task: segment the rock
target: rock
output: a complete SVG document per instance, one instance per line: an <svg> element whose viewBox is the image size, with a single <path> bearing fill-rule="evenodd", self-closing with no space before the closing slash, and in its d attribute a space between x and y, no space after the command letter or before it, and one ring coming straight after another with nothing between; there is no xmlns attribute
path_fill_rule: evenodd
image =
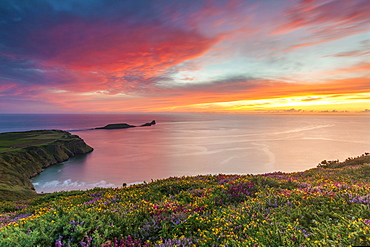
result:
<svg viewBox="0 0 370 247"><path fill-rule="evenodd" d="M142 127L147 126L151 126L156 124L156 122L154 119L152 122L143 124L142 126L141 124Z"/></svg>

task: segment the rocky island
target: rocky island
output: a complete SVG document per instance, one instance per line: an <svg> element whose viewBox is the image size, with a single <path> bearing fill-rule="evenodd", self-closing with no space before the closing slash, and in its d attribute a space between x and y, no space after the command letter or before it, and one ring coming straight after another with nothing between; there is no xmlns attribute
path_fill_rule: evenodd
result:
<svg viewBox="0 0 370 247"><path fill-rule="evenodd" d="M33 185L29 179L39 174L45 168L51 165L65 161L74 156L91 152L93 148L89 146L79 137L68 132L60 130L38 130L36 131L16 132L4 133L0 133L0 200L9 200L17 198L24 198L31 197L36 195Z"/></svg>
<svg viewBox="0 0 370 247"><path fill-rule="evenodd" d="M154 119L152 122L143 124L139 126L132 125L125 123L109 124L103 127L98 127L94 129L122 129L127 128L138 127L151 126L156 124L156 122Z"/></svg>

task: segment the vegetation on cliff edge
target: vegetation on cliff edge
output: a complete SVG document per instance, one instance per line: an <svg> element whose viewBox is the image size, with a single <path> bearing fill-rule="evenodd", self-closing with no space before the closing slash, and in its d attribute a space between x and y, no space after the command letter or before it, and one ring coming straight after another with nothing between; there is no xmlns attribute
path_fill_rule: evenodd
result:
<svg viewBox="0 0 370 247"><path fill-rule="evenodd" d="M37 195L33 190L33 186L29 178L37 175L45 168L49 166L66 160L74 156L91 152L93 149L77 136L65 131L57 130L38 130L36 131L16 132L4 133L0 133L0 200L10 200L18 198L29 198Z"/></svg>

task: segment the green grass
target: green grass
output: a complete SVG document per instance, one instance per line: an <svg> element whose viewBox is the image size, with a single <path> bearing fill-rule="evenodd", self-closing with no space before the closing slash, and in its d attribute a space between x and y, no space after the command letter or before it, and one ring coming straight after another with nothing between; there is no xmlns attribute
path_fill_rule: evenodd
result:
<svg viewBox="0 0 370 247"><path fill-rule="evenodd" d="M57 130L36 130L38 131L16 132L4 133L0 133L0 151L11 150L15 148L20 148L29 146L49 143L62 138L65 134L65 132Z"/></svg>
<svg viewBox="0 0 370 247"><path fill-rule="evenodd" d="M323 160L320 164L319 162L318 167L327 168L338 168L348 166L353 166L360 165L366 163L370 163L370 156L368 153L364 153L366 154L356 157L352 158L352 157L347 158L345 161L341 162L338 160L329 161Z"/></svg>

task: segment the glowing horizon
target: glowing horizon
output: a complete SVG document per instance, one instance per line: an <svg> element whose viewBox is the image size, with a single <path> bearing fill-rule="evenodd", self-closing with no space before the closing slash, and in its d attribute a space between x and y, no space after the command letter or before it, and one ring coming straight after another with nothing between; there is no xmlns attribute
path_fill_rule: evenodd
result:
<svg viewBox="0 0 370 247"><path fill-rule="evenodd" d="M370 112L370 1L364 0L353 1L341 0L286 0L282 1L232 0L174 2L169 0L123 1L105 1L101 0L78 2L72 1L40 0L37 4L25 1L16 2L5 0L0 5L0 113L115 113L138 112L212 112L251 113Z"/></svg>

